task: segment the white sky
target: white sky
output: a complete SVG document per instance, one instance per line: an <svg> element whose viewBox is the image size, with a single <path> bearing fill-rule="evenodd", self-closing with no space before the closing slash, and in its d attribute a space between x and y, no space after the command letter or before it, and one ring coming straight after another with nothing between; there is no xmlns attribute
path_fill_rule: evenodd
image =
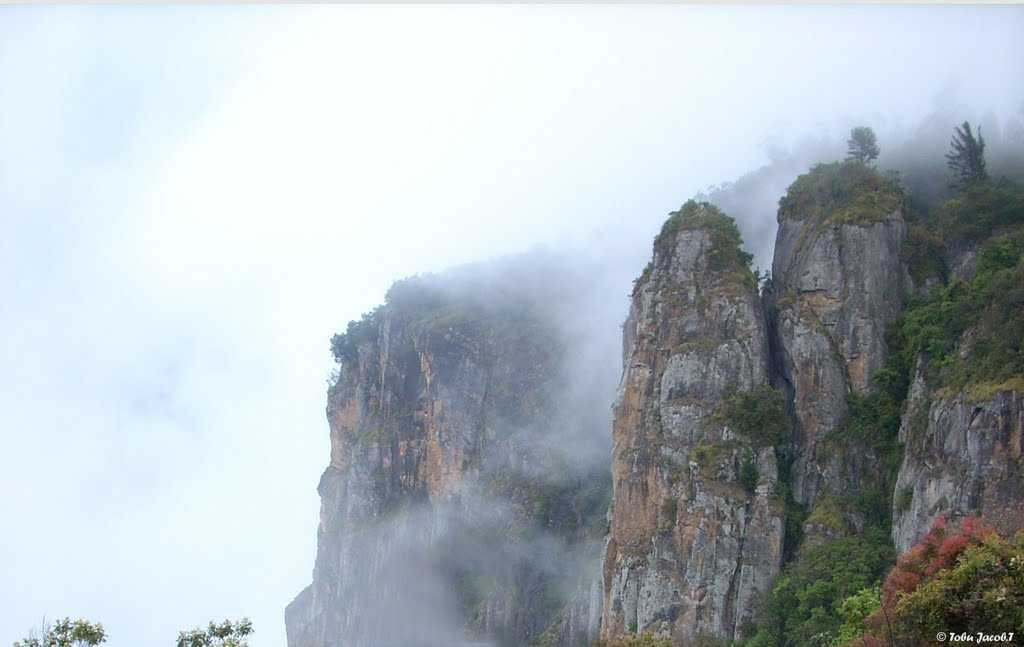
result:
<svg viewBox="0 0 1024 647"><path fill-rule="evenodd" d="M112 647L172 644L178 629L246 614L256 623L255 647L284 645L283 608L311 579L318 508L315 486L328 457L324 394L330 335L380 300L392 279L545 244L618 245L642 260L664 216L696 192L767 163L766 149L811 135L840 137L854 121L890 130L916 123L953 95L974 113L1017 114L1024 105L1024 10L1012 7L751 7L566 5L374 7L0 7L0 336L0 644L18 639L43 616L84 615L107 625ZM608 298L625 299L627 284Z"/></svg>

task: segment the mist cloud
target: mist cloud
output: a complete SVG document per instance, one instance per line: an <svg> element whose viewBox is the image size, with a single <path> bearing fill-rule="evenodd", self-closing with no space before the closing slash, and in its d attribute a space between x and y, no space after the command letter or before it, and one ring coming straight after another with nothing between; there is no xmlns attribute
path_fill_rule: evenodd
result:
<svg viewBox="0 0 1024 647"><path fill-rule="evenodd" d="M106 623L112 647L170 642L178 629L226 616L254 618L256 647L284 644L283 606L309 580L317 519L316 479L328 457L323 384L331 368L328 338L378 302L394 279L546 246L553 253L584 259L596 314L564 324L582 333L616 319L665 216L698 191L755 172L711 196L735 215L762 268L771 248L776 194L821 150L841 146L850 125L871 124L879 134L884 166L903 149L935 159L933 149L915 142L915 130L934 113L981 121L994 155L1019 145L1024 15L1019 7L885 7L519 6L487 7L5 7L0 10L0 217L0 355L6 359L0 392L0 472L7 495L0 503L4 588L0 640L17 640L42 616L85 615ZM618 380L615 330L594 336L580 353L579 391L588 394ZM951 127L943 116L926 129L930 143Z"/></svg>

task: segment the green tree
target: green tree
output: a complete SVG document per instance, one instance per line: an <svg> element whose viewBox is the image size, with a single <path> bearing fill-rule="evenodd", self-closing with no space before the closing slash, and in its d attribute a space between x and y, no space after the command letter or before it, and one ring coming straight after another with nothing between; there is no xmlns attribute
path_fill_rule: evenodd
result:
<svg viewBox="0 0 1024 647"><path fill-rule="evenodd" d="M249 647L246 637L252 634L253 630L251 620L244 618L235 623L225 620L219 624L211 622L205 630L197 628L189 631L183 631L179 633L176 647Z"/></svg>
<svg viewBox="0 0 1024 647"><path fill-rule="evenodd" d="M988 176L984 156L985 142L978 127L977 138L973 133L969 122L965 121L962 125L956 128L951 143L951 151L946 154L947 164L954 176L951 185L955 188L963 188L987 180Z"/></svg>
<svg viewBox="0 0 1024 647"><path fill-rule="evenodd" d="M57 621L55 625L50 625L44 620L39 637L34 630L29 637L14 643L14 647L93 647L106 641L106 634L101 624L97 623L93 624L83 619L73 621L68 618Z"/></svg>
<svg viewBox="0 0 1024 647"><path fill-rule="evenodd" d="M847 141L848 149L847 160L853 160L865 164L877 158L880 152L877 143L877 139L874 131L869 127L864 126L851 129L850 137Z"/></svg>
<svg viewBox="0 0 1024 647"><path fill-rule="evenodd" d="M843 621L831 643L832 647L839 647L863 635L868 629L865 623L866 619L880 609L881 603L881 592L878 586L865 588L842 601L839 606L839 614Z"/></svg>
<svg viewBox="0 0 1024 647"><path fill-rule="evenodd" d="M881 529L868 529L862 536L846 537L805 548L796 560L787 565L774 583L763 604L757 632L746 647L817 646L831 644L843 625L853 619L841 613L841 605L847 598L876 585L892 560L888 534Z"/></svg>

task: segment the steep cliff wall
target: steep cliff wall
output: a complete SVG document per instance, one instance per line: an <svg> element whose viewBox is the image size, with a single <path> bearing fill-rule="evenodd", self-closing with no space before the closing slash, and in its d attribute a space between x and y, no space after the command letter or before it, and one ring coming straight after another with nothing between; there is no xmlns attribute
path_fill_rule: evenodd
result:
<svg viewBox="0 0 1024 647"><path fill-rule="evenodd" d="M842 631L835 612L847 600L881 581L899 551L910 549L938 517L978 516L1007 534L1022 528L1021 393L1024 382L1024 275L1024 195L1004 182L972 186L946 203L908 210L903 187L868 167L850 162L817 166L794 183L780 203L772 287L765 294L775 373L788 392L795 432L789 452L795 460L783 481L791 486L795 524L787 527L787 562L764 605L755 644L820 644L840 641Z"/></svg>
<svg viewBox="0 0 1024 647"><path fill-rule="evenodd" d="M812 509L822 495L857 496L864 488L864 479L875 481L881 468L877 457L866 445L844 435L841 426L848 414L848 395L871 392L873 375L887 360L886 329L900 314L911 284L900 255L906 231L897 189L858 164L822 165L796 181L781 203L772 277L773 286L770 310L780 356L778 368L790 394L795 421L794 460L792 471L792 491L796 501ZM852 518L855 527L864 520Z"/></svg>
<svg viewBox="0 0 1024 647"><path fill-rule="evenodd" d="M592 313L611 298L589 275L510 267L476 280L419 279L397 284L385 304L334 341L340 370L328 398L332 459L320 482L322 505L314 580L287 609L289 647L482 644L551 647L651 633L677 646L754 638L754 644L816 644L837 637L836 605L880 580L897 551L909 549L938 516L978 515L1004 532L1024 525L1024 197L968 193L950 201L957 218L944 221L907 210L902 187L861 163L820 164L794 182L780 204L773 273L760 294L734 222L710 204L690 202L671 216L655 241L652 260L635 284L622 337L622 372L611 417L600 394L614 367L592 364L585 331L616 325ZM959 232L948 240L928 229L943 223ZM1009 204L987 221L980 209Z"/></svg>
<svg viewBox="0 0 1024 647"><path fill-rule="evenodd" d="M906 448L895 489L892 537L898 550L904 551L924 536L937 517L981 516L987 523L1007 534L1024 527L1024 354L1021 347L1024 336L1024 229L1019 227L957 247L950 259L951 284L937 291L931 300L916 305L908 313L907 336L915 343L910 347L915 354L915 372L899 434ZM1024 221L1024 202L1017 209Z"/></svg>
<svg viewBox="0 0 1024 647"><path fill-rule="evenodd" d="M485 281L452 290L453 278L411 280L393 287L386 304L334 340L340 371L327 396L332 458L320 482L321 516L313 581L285 611L290 647L413 645L457 645L469 640L501 645L526 645L548 632L566 644L585 644L596 635L599 613L594 594L609 486L606 464L590 462L587 452L603 446L607 415L572 388L575 352L580 345L566 338L545 302L552 294L527 294L526 277L521 292L504 292ZM550 289L572 290L563 277L553 277ZM572 306L572 298L562 294L562 305Z"/></svg>
<svg viewBox="0 0 1024 647"><path fill-rule="evenodd" d="M896 486L893 514L893 540L898 552L906 551L923 537L940 514L951 519L966 516L979 516L1000 530L1010 533L1024 526L1024 397L1019 390L1008 389L977 399L968 392L934 394L919 375L912 389L900 434L906 449Z"/></svg>
<svg viewBox="0 0 1024 647"><path fill-rule="evenodd" d="M768 343L755 280L739 247L739 236L732 221L709 205L690 202L670 218L655 244L653 260L635 286L625 332L624 370L614 409L612 469L613 487L610 534L604 559L603 637L610 638L645 632L671 637L674 644L687 644L702 633L730 639L741 636L758 594L766 589L780 566L782 542L782 506L776 495L777 465L771 443L741 435L716 414L726 398L768 385Z"/></svg>

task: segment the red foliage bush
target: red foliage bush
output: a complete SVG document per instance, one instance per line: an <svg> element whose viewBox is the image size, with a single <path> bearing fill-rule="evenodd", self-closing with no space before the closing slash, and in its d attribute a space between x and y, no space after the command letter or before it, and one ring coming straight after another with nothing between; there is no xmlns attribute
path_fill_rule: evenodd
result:
<svg viewBox="0 0 1024 647"><path fill-rule="evenodd" d="M915 546L899 557L882 585L881 606L862 621L866 632L843 647L926 647L935 645L935 634L940 631L970 631L976 622L1006 631L1024 625L1024 592L1020 588L1020 561L1024 556L1024 533L1011 542L995 538L995 530L977 518L965 518L955 525L940 516L928 532Z"/></svg>
<svg viewBox="0 0 1024 647"><path fill-rule="evenodd" d="M966 517L960 521L959 528L949 528L945 516L940 516L935 521L927 534L912 548L898 558L897 563L886 578L882 588L882 603L888 608L893 606L901 594L911 593L926 579L940 571L954 566L958 557L969 546L979 544L995 531L981 520L974 517Z"/></svg>

